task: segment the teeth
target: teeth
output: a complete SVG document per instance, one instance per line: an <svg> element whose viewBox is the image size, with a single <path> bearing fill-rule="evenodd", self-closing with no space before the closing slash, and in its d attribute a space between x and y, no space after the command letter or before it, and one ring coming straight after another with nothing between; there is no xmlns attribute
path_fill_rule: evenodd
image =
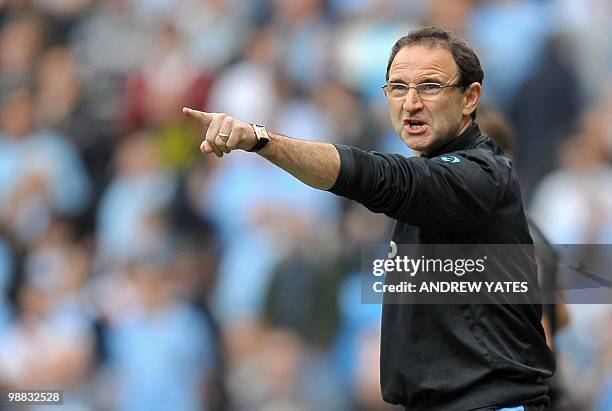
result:
<svg viewBox="0 0 612 411"><path fill-rule="evenodd" d="M417 129L421 127L423 125L419 124L412 124L409 126L413 129Z"/></svg>

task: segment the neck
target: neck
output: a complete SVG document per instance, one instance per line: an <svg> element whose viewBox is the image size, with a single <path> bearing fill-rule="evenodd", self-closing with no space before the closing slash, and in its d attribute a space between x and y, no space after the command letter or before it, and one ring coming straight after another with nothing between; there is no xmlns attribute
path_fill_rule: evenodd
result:
<svg viewBox="0 0 612 411"><path fill-rule="evenodd" d="M466 117L468 118L464 118L461 123L458 131L455 136L455 138L461 135L462 134L472 125L473 121L471 117Z"/></svg>

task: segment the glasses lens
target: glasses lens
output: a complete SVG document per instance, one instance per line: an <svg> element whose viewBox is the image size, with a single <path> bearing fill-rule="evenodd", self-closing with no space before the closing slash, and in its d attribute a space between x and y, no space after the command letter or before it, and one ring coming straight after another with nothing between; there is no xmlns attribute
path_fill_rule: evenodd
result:
<svg viewBox="0 0 612 411"><path fill-rule="evenodd" d="M442 89L449 86L444 86L438 83L423 83L413 87L410 87L404 84L396 83L388 83L384 88L385 94L389 99L396 100L404 100L408 94L410 88L415 88L416 91L419 98L426 99L432 99L439 95Z"/></svg>
<svg viewBox="0 0 612 411"><path fill-rule="evenodd" d="M442 89L442 85L435 83L424 83L417 86L417 90L420 96L423 97L433 97L439 94L440 90Z"/></svg>
<svg viewBox="0 0 612 411"><path fill-rule="evenodd" d="M395 100L400 100L404 98L405 98L408 89L405 85L399 84L388 84L386 88L386 91L388 98Z"/></svg>

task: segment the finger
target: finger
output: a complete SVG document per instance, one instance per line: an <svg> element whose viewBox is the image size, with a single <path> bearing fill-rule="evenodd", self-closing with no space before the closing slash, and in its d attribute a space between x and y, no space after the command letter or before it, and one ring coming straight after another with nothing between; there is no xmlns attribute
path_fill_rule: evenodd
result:
<svg viewBox="0 0 612 411"><path fill-rule="evenodd" d="M186 107L183 107L182 112L183 110L183 113L191 117L200 121L206 125L210 125L212 122L214 118L213 114L191 109Z"/></svg>
<svg viewBox="0 0 612 411"><path fill-rule="evenodd" d="M221 157L222 151L216 145L215 141L219 132L220 126L221 128L222 118L218 115L214 115L212 120L206 132L205 139L208 143L213 149L217 157Z"/></svg>
<svg viewBox="0 0 612 411"><path fill-rule="evenodd" d="M208 145L212 147L213 150L215 155L220 158L223 156L223 152L214 144L212 144L208 141L206 141Z"/></svg>
<svg viewBox="0 0 612 411"><path fill-rule="evenodd" d="M208 142L209 141L204 140L202 144L200 146L200 150L205 153L208 154L214 153L217 157L221 158L223 155L223 153L219 152L215 152L215 151L212 147Z"/></svg>
<svg viewBox="0 0 612 411"><path fill-rule="evenodd" d="M218 158L222 158L223 154L220 150L216 149L213 148L208 141L204 140L200 147L201 147L201 150L208 154L215 154Z"/></svg>
<svg viewBox="0 0 612 411"><path fill-rule="evenodd" d="M226 147L231 151L237 149L239 144L242 131L239 127L233 127L226 142Z"/></svg>
<svg viewBox="0 0 612 411"><path fill-rule="evenodd" d="M227 149L226 142L229 137L222 137L221 134L229 135L232 130L233 119L228 116L223 118L219 131L215 140L215 145L222 151L228 155L231 150Z"/></svg>
<svg viewBox="0 0 612 411"><path fill-rule="evenodd" d="M226 147L225 143L221 137L222 136L217 135L217 136L215 139L215 145L218 149L224 153L229 153L229 152Z"/></svg>
<svg viewBox="0 0 612 411"><path fill-rule="evenodd" d="M208 154L214 152L213 148L210 145L205 139L201 144L200 146L200 150L204 153Z"/></svg>

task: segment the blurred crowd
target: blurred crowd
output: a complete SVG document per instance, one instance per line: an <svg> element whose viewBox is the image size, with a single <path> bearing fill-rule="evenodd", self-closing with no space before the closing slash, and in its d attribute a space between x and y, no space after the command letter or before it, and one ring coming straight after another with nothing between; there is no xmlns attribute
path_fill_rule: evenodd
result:
<svg viewBox="0 0 612 411"><path fill-rule="evenodd" d="M65 410L379 411L393 409L381 402L378 384L379 305L360 305L360 249L366 244L387 242L391 220L351 203L307 187L257 156L239 151L221 159L200 154L201 129L180 115L182 106L229 114L245 121L266 124L269 130L301 138L354 145L365 149L412 154L391 131L382 86L389 51L395 40L412 29L432 23L467 37L481 57L485 72L485 102L502 110L516 128L518 167L527 208L553 244L612 244L612 1L603 0L0 0L0 389L63 389ZM612 411L612 311L609 305L570 305L571 323L557 334L555 351L573 410Z"/></svg>

